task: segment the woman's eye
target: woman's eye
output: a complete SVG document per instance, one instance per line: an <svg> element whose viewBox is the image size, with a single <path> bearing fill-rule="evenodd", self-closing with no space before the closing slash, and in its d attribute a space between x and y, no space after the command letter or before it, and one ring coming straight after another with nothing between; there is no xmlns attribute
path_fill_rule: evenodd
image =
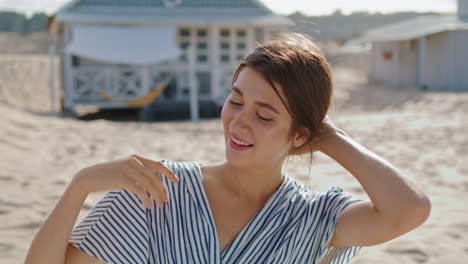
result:
<svg viewBox="0 0 468 264"><path fill-rule="evenodd" d="M257 116L261 119L265 121L271 121L274 119L271 119L265 118L257 114Z"/></svg>
<svg viewBox="0 0 468 264"><path fill-rule="evenodd" d="M238 106L242 106L242 104L234 101L230 99L229 102L231 104ZM258 114L257 115L261 120L266 121L271 121L274 119L265 118Z"/></svg>
<svg viewBox="0 0 468 264"><path fill-rule="evenodd" d="M228 101L232 104L241 106L242 104L239 103L232 100L230 100Z"/></svg>

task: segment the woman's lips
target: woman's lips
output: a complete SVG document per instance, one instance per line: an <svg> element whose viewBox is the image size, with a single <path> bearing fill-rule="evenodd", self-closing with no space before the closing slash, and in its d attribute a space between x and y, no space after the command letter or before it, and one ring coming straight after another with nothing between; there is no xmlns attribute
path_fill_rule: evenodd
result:
<svg viewBox="0 0 468 264"><path fill-rule="evenodd" d="M253 145L247 146L240 145L236 143L231 139L233 138L229 138L229 145L234 149L240 151L245 151L250 149L254 147Z"/></svg>

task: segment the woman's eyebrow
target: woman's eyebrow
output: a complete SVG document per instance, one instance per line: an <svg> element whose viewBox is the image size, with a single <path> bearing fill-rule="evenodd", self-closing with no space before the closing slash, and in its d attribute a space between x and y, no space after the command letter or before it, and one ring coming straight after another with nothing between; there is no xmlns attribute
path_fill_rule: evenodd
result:
<svg viewBox="0 0 468 264"><path fill-rule="evenodd" d="M267 108L268 109L278 114L280 114L280 112L275 108L271 105L267 103L258 101L255 101L255 104L261 107ZM243 96L243 92L236 86L234 86L230 89L235 92L241 96Z"/></svg>
<svg viewBox="0 0 468 264"><path fill-rule="evenodd" d="M233 91L237 93L242 96L243 96L243 92L236 86L234 86L230 89Z"/></svg>

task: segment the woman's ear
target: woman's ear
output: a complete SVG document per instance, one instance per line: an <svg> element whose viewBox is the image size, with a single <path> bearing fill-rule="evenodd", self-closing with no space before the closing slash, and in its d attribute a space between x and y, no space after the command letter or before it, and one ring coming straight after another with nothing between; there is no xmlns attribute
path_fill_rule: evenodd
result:
<svg viewBox="0 0 468 264"><path fill-rule="evenodd" d="M301 146L306 142L309 137L310 134L309 129L305 128L306 127L301 127L296 133L293 140L293 145L296 149L297 148Z"/></svg>

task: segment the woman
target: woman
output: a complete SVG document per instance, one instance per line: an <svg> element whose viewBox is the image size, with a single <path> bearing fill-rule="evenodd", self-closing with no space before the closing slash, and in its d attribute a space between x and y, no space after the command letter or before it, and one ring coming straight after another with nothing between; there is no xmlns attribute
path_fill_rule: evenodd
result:
<svg viewBox="0 0 468 264"><path fill-rule="evenodd" d="M226 160L215 164L202 165L196 162L153 161L137 155L84 168L76 174L57 205L34 239L25 263L191 263L347 263L361 247L379 244L398 237L422 224L429 217L430 205L428 197L404 178L399 170L352 139L330 121L326 115L332 94L332 82L328 63L311 40L301 34L287 34L276 40L257 47L238 67L234 75L231 92L223 107L222 117L226 147ZM284 160L290 155L301 155L321 151L342 165L360 182L370 199L366 201L345 192L338 187L332 187L326 192L315 192L282 173ZM78 226L72 228L88 193L115 189L107 194Z"/></svg>

